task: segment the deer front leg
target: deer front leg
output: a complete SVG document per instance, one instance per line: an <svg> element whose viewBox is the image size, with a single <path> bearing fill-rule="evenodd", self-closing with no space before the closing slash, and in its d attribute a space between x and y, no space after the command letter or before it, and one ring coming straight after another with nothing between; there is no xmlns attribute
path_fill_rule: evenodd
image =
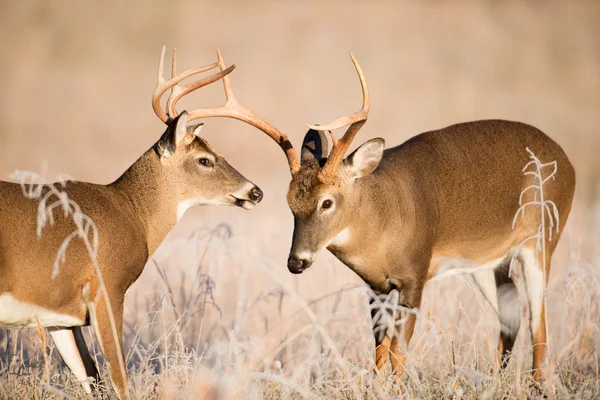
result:
<svg viewBox="0 0 600 400"><path fill-rule="evenodd" d="M97 337L104 355L106 364L108 368L111 381L119 399L127 399L127 378L123 354L122 328L123 322L123 307L124 297L117 294L109 294L116 328L116 339L111 326L109 312L104 297L100 296L96 304L90 307L90 318Z"/></svg>
<svg viewBox="0 0 600 400"><path fill-rule="evenodd" d="M372 322L372 327L375 339L376 356L375 360L376 372L380 370L389 358L390 335L386 326L381 323L381 313L386 311L381 309L381 303L374 298L370 298L369 304Z"/></svg>
<svg viewBox="0 0 600 400"><path fill-rule="evenodd" d="M393 373L394 373L399 388L401 379L404 369L404 365L406 361L405 351L408 347L408 345L413 334L416 320L416 315L411 312L409 314L406 308L418 308L420 305L424 283L422 282L415 282L407 285L403 285L399 298L399 303L402 307L396 315L395 331L391 339L390 350L390 359ZM403 341L400 336L403 332ZM403 323L398 323L402 320L406 321Z"/></svg>
<svg viewBox="0 0 600 400"><path fill-rule="evenodd" d="M81 383L86 393L91 394L92 390L90 383L90 377L97 386L100 382L99 375L94 362L88 350L80 327L75 327L66 329L48 328L49 332L64 362Z"/></svg>

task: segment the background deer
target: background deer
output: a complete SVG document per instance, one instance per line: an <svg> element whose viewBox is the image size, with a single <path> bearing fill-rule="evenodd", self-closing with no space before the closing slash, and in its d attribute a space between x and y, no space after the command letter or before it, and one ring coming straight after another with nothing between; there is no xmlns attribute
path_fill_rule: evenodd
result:
<svg viewBox="0 0 600 400"><path fill-rule="evenodd" d="M399 293L399 304L409 308L419 308L425 283L435 275L441 263L447 259L457 259L477 267L473 276L479 288L498 316L501 326L498 350L504 363L512 348L520 325L520 309L515 285L508 273L511 258L517 258L522 265L530 308L534 379L540 381L547 331L542 295L550 268L550 260L561 232L546 236L546 255L536 252L535 242L521 242L538 232L540 210L526 212L513 229L513 218L520 205L534 200L535 190L526 190L533 183L530 175L524 176L522 169L529 161L526 146L541 159L557 162L558 168L555 178L544 186L545 196L557 205L562 229L568 217L575 188L575 171L561 147L538 129L522 123L498 120L468 122L417 135L400 146L384 150L384 139L370 139L344 159L345 154L353 139L368 118L370 98L366 82L360 67L351 54L362 87L363 105L359 112L340 118L325 126L310 126L302 147L300 166L290 163L292 176L287 200L294 217L294 233L287 266L292 273L298 274L310 267L319 251L325 247L356 273L378 294L387 294L396 289ZM397 378L402 375L405 358L400 339L401 328L407 345L413 333L416 316L411 312L403 327L397 326L397 331L376 336L376 366L379 370L389 357ZM330 131L350 125L341 139L337 139ZM330 132L333 145L330 155L325 130ZM376 307L372 307L374 331L378 323Z"/></svg>
<svg viewBox="0 0 600 400"><path fill-rule="evenodd" d="M48 328L62 358L87 391L91 391L89 377L98 380L98 372L84 342L81 326L92 324L103 350L113 385L119 397L126 397L127 380L125 373L122 348L123 303L126 291L140 275L148 259L187 209L196 205L228 205L251 209L262 199L262 191L238 172L199 135L203 123L191 124L192 120L209 117L229 117L244 121L262 130L283 146L287 142L287 137L238 103L234 96L227 76L236 66L225 68L219 52L217 63L176 74L176 58L173 52L172 78L167 81L163 78L164 47L159 66L158 85L152 97L153 110L168 127L153 147L146 152L114 183L103 185L72 181L66 182L65 191L95 223L100 239L97 259L112 308L118 341L114 337L110 321L111 313L99 293L100 286L88 251L81 241L73 240L66 251L66 257L56 278L52 279L53 264L60 246L73 230L73 220L56 218L53 225L45 228L40 238L35 236L38 202L24 197L21 185L0 181L0 326L11 328L35 327L39 324ZM225 106L178 113L175 107L180 97L222 78L227 99ZM177 84L184 79L217 67L222 71L183 87ZM167 101L167 112L160 105L162 95L169 89L173 89Z"/></svg>

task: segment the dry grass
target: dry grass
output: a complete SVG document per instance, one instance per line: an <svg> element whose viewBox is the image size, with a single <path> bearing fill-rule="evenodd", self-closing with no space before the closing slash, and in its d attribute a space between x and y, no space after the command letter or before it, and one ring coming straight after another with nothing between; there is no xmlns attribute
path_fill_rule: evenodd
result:
<svg viewBox="0 0 600 400"><path fill-rule="evenodd" d="M217 398L393 398L395 394L388 371L380 378L372 373L373 353L365 286L331 284L332 289L315 296L302 295L279 262L267 259L248 243L253 239L230 236L232 227L220 225L212 229L202 227L191 237L174 241L153 259L155 280L150 285L148 279L136 284L136 290L127 299L125 345L131 391L139 398L177 398L188 397L209 398L208 393L220 393ZM530 361L529 339L525 323L516 345L516 354L508 369L499 376L491 374L499 325L468 275L432 282L427 287L410 351L404 389L408 398L516 398L530 391L529 365ZM552 352L550 362L555 371L552 380L558 398L595 398L600 395L598 355L597 347L600 343L600 257L592 264L579 259L575 250L563 245L554 267L548 290L548 317ZM3 334L7 349L1 367L0 397L43 398L82 397L84 392L55 355L51 358L45 383L44 353L37 333L32 330L17 334ZM338 275L344 267L321 263L316 274L326 277ZM152 291L155 295L141 296L142 291ZM96 357L103 358L95 342ZM47 352L54 354L53 344L49 344Z"/></svg>
<svg viewBox="0 0 600 400"><path fill-rule="evenodd" d="M158 54L163 44L178 47L182 69L212 61L216 47L221 47L226 61L239 65L231 77L239 100L286 131L297 146L304 132L303 124L326 121L357 107L361 94L345 50L352 50L362 65L372 92L372 115L355 143L380 135L392 146L419 132L466 120L495 117L520 120L541 128L563 146L574 163L578 176L577 200L554 257L548 290L548 318L556 398L600 398L598 347L600 343L600 203L599 199L600 53L600 7L594 2L547 3L439 2L366 3L310 2L105 3L98 5L59 2L4 1L0 3L0 31L6 39L0 61L0 118L0 178L16 169L43 170L48 177L64 171L84 181L110 182L158 138L162 127L152 114L149 102ZM329 254L320 254L314 266L299 277L290 275L284 265L290 243L292 222L284 200L289 178L281 151L260 134L240 123L214 120L204 130L209 141L241 171L265 190L265 200L251 213L230 209L192 209L155 255L127 296L125 314L125 348L131 391L139 398L394 398L389 371L380 379L372 374L373 344L364 284ZM529 391L530 339L523 328L516 345L516 357L501 376L490 375L500 326L468 275L428 283L413 340L404 385L408 398L521 398ZM44 348L35 329L18 332L0 331L0 398L84 398L84 392L59 359L51 341ZM188 101L195 106L223 100L217 86ZM88 337L88 342L102 363L98 345Z"/></svg>

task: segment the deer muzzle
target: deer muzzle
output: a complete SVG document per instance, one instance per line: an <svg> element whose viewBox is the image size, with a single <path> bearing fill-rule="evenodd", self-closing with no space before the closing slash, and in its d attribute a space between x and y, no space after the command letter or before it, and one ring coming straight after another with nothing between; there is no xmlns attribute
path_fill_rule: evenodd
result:
<svg viewBox="0 0 600 400"><path fill-rule="evenodd" d="M305 258L301 258L296 255L290 255L288 259L288 264L287 262L288 269L291 273L296 274L300 274L305 270L312 265L312 260Z"/></svg>
<svg viewBox="0 0 600 400"><path fill-rule="evenodd" d="M258 187L253 185L249 190L244 190L238 193L233 194L232 196L235 200L235 205L239 207L243 208L247 210L251 209L262 200L263 196L262 190Z"/></svg>

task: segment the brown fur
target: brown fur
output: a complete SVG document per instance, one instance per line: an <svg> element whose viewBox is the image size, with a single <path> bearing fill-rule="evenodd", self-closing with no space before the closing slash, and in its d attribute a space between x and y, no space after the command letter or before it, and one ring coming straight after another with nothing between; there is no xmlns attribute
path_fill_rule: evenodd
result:
<svg viewBox="0 0 600 400"><path fill-rule="evenodd" d="M540 211L539 207L528 209L513 231L512 224L513 218L519 207L519 195L532 181L530 176L525 177L522 170L529 160L528 147L543 162L557 161L558 167L556 177L544 185L545 197L555 202L559 210L561 233L570 211L575 185L575 171L561 147L536 128L522 123L498 120L486 120L459 124L416 136L399 146L385 150L377 170L354 181L347 176L351 155L338 170L338 185L327 185L317 181L318 163L313 160L306 162L292 180L287 198L295 219L294 237L290 254L290 271L295 264L293 258L300 254L315 254L344 229L350 232L349 240L341 244L332 243L326 248L354 271L377 293L388 293L393 289L399 289L402 303L410 307L419 307L425 282L435 274L440 258L462 258L482 264L507 254L529 236L537 233ZM539 332L533 332L535 378L539 379L546 333L543 314ZM391 342L392 365L397 374L401 375L404 356L397 339L398 335L394 335ZM378 369L387 357L389 339L376 338ZM336 208L333 213L328 214L317 208L324 195L333 200ZM413 314L405 325L404 338L409 342L416 319ZM560 235L554 233L552 242L547 242L548 262ZM533 200L533 190L523 197L525 202Z"/></svg>
<svg viewBox="0 0 600 400"><path fill-rule="evenodd" d="M250 186L258 189L233 168L202 139L195 136L189 127L186 139L178 148L171 142L174 153L167 157L163 151L173 139L173 122L156 146L145 153L114 184L100 185L82 182L68 182L64 190L96 224L99 234L99 249L97 258L111 302L121 343L123 303L126 291L140 275L148 259L177 221L177 204L188 199L199 199L235 205L237 201L230 195ZM78 239L73 240L67 249L65 262L60 264L60 272L53 281L51 274L56 254L62 242L76 228L70 217L65 219L59 209L55 213L55 224L45 227L40 238L35 237L38 201L25 198L19 184L0 181L0 294L9 293L19 301L88 321L95 315L90 315L89 299L94 300L99 286L90 257L82 241ZM122 378L118 367L122 352L115 347L104 301L100 300L96 305L96 316L99 337L117 394L125 398L127 384ZM207 172L197 163L197 157L208 154L215 158L214 169ZM86 299L84 288L89 285L90 292ZM84 360L90 356L82 354Z"/></svg>

